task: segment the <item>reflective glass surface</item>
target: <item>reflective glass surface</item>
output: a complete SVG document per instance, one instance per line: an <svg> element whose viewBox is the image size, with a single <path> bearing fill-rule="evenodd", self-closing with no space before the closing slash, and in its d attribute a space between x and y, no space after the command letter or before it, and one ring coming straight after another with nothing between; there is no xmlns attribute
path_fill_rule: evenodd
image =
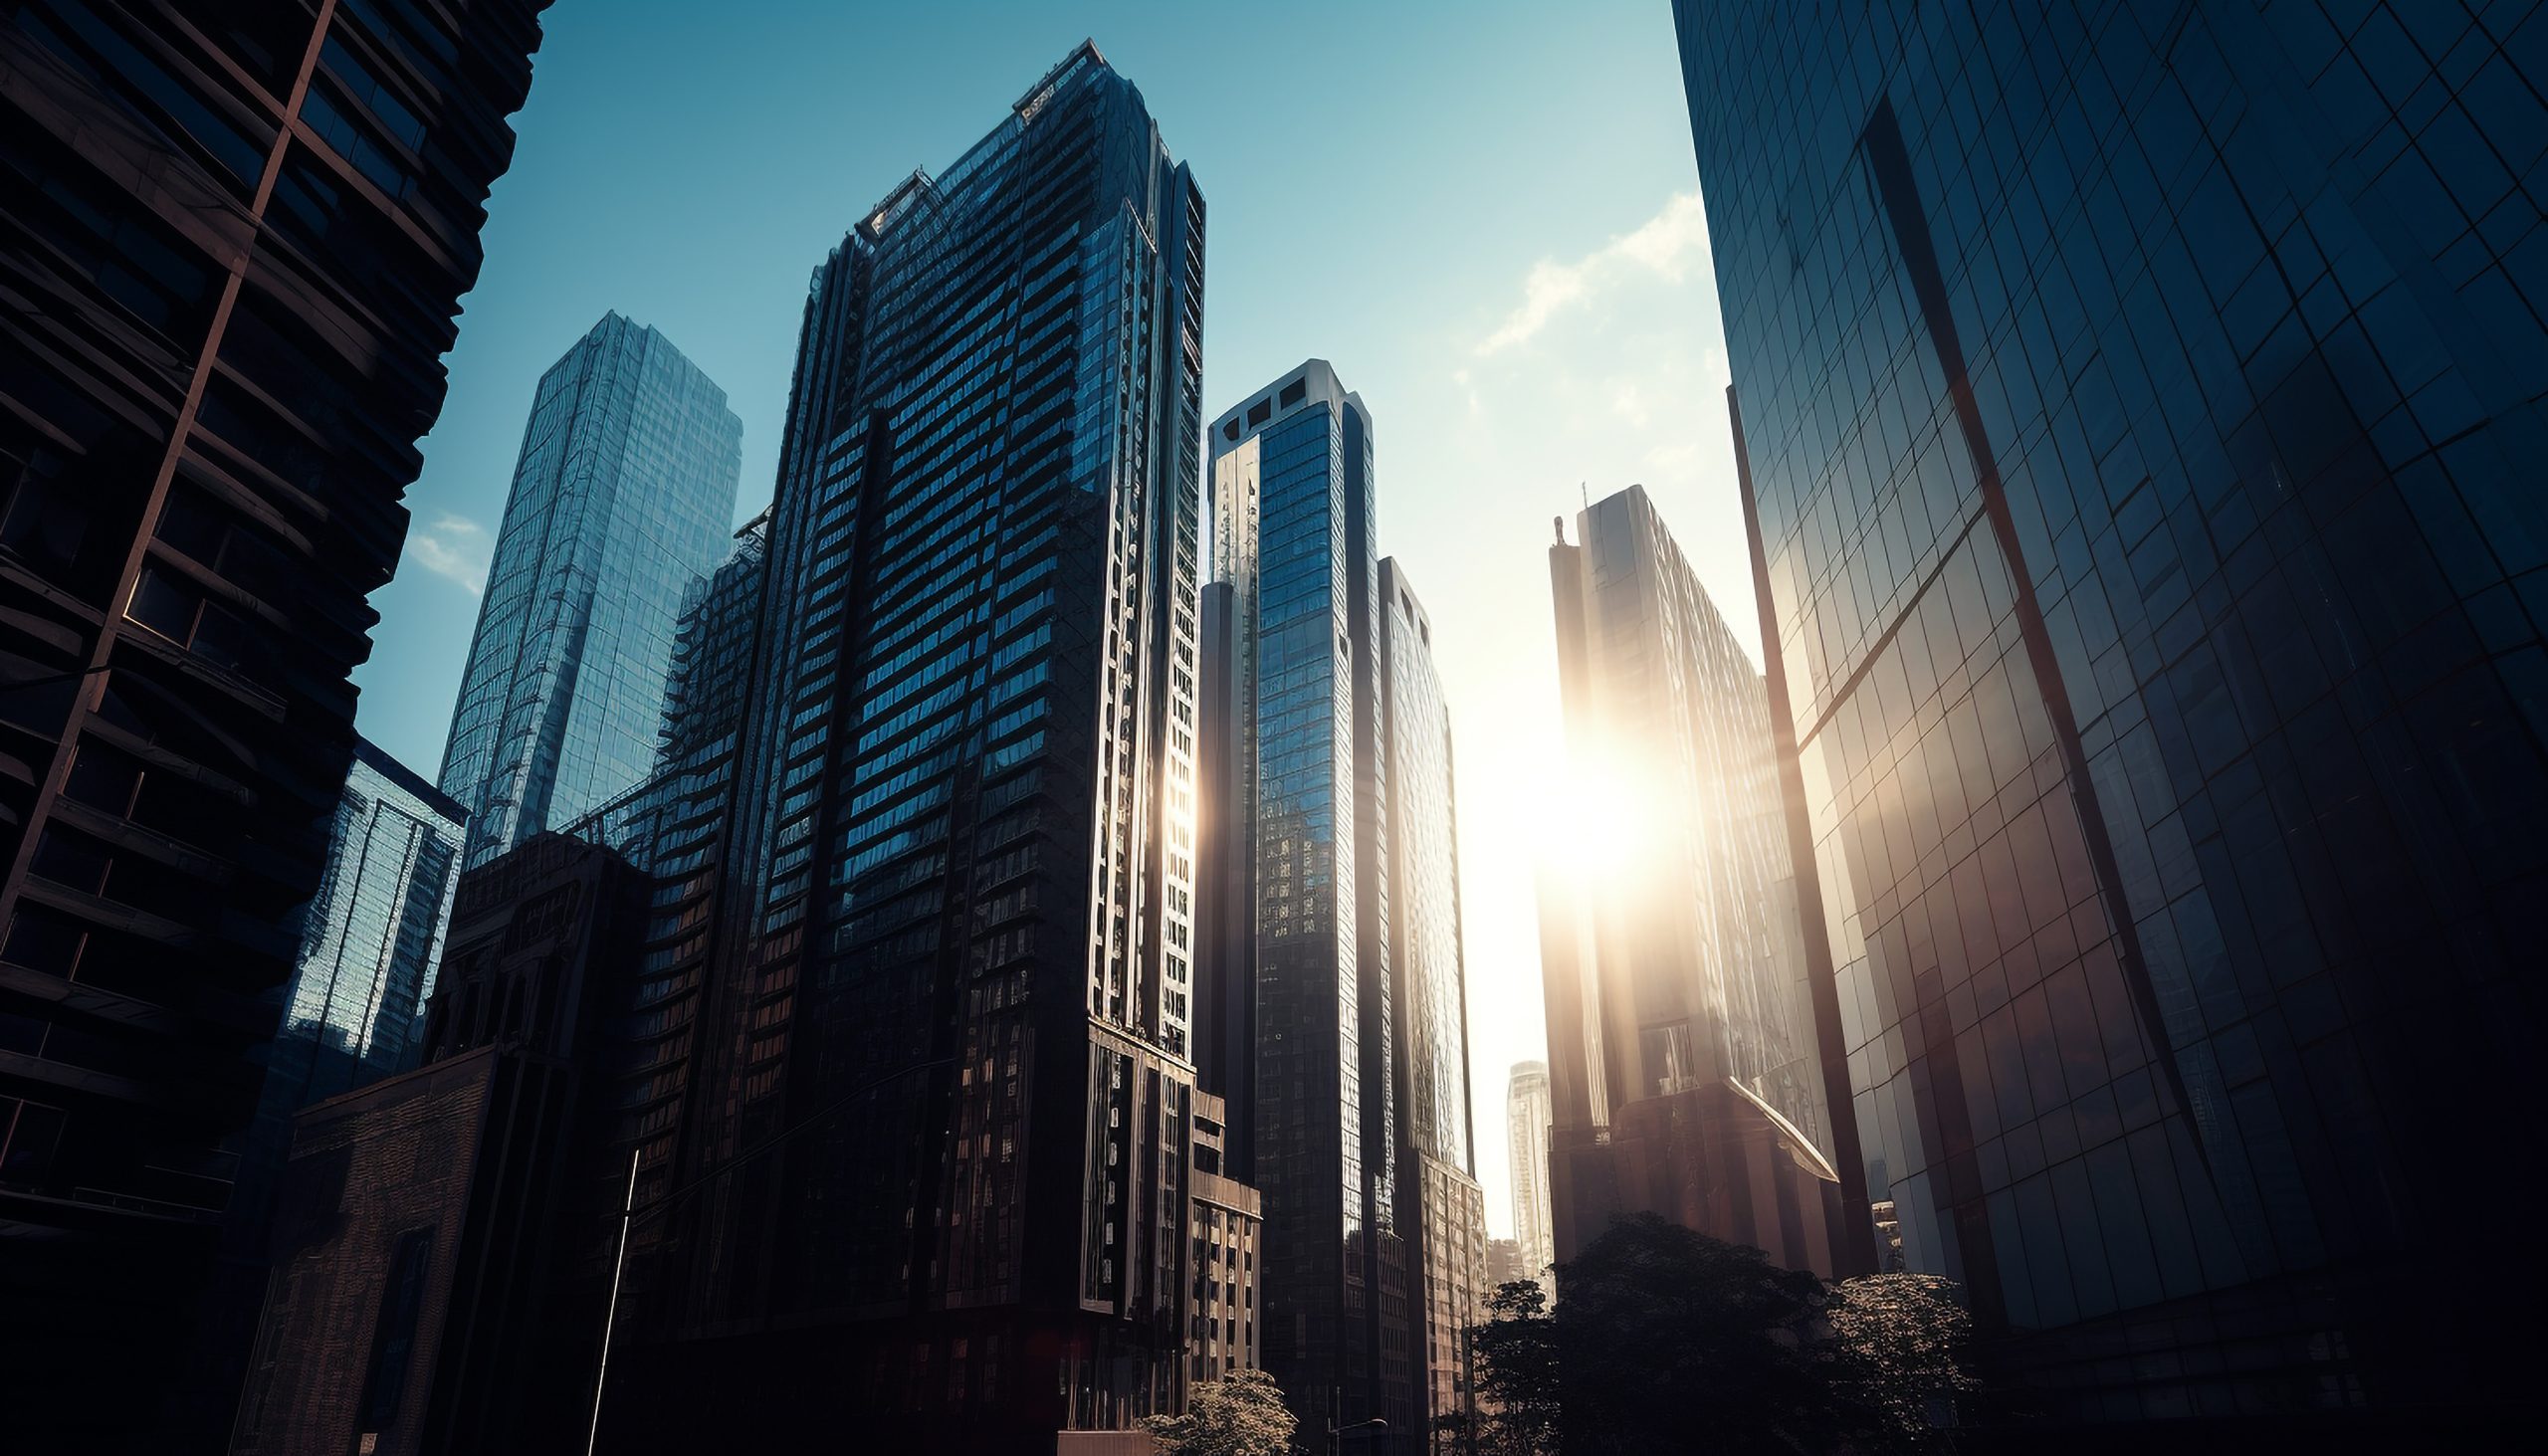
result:
<svg viewBox="0 0 2548 1456"><path fill-rule="evenodd" d="M1725 319L1782 725L1794 735L1871 1198L1892 1201L1906 1263L1965 1282L1982 1327L2055 1419L2289 1414L2435 1401L2468 1410L2520 1383L2489 1364L2526 1344L2435 1262L2526 1247L2539 1178L2525 1126L2545 873L2548 501L2536 482L2548 368L2543 22L2530 5L2245 3L2182 8L1881 4L1808 18L1786 6L1675 5Z"/></svg>
<svg viewBox="0 0 2548 1456"><path fill-rule="evenodd" d="M1255 840L1255 1171L1267 1208L1264 1358L1308 1423L1380 1417L1403 1429L1412 1418L1407 1248L1397 1217L1398 1131L1393 1092L1387 802L1371 428L1367 411L1324 361L1312 360L1228 410L1212 427L1217 575L1232 586L1233 757L1251 802L1240 818Z"/></svg>
<svg viewBox="0 0 2548 1456"><path fill-rule="evenodd" d="M652 769L675 631L686 591L726 553L740 473L741 424L720 388L657 332L613 312L544 373L535 394L452 723L440 782L471 811L470 866L484 862L538 830L563 826L637 784Z"/></svg>

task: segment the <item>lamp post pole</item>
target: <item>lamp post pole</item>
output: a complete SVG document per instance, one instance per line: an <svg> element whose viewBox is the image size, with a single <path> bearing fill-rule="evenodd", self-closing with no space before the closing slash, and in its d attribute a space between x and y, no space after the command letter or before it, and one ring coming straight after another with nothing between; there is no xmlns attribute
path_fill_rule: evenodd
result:
<svg viewBox="0 0 2548 1456"><path fill-rule="evenodd" d="M1341 1426L1330 1423L1327 1428L1331 1456L1336 1456L1341 1450L1341 1437L1346 1434L1369 1430L1386 1431L1387 1423L1384 1418L1375 1417L1363 1421Z"/></svg>
<svg viewBox="0 0 2548 1456"><path fill-rule="evenodd" d="M603 1390L606 1386L607 1367L615 1322L616 1305L624 1272L625 1257L634 1211L634 1197L642 1147L633 1148L609 1303L607 1307L591 1421L588 1431L587 1456L592 1456L596 1445Z"/></svg>

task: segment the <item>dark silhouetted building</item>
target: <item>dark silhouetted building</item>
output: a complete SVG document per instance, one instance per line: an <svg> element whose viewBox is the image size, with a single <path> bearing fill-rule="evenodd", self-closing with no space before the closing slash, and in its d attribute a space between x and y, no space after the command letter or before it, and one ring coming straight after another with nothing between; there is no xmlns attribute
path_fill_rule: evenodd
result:
<svg viewBox="0 0 2548 1456"><path fill-rule="evenodd" d="M1580 516L1581 546L1558 540L1550 550L1569 767L1560 787L1587 842L1565 847L1570 862L1544 879L1540 909L1551 1055L1550 1196L1556 1260L1573 1261L1622 1213L1652 1211L1716 1237L1761 1248L1782 1266L1833 1274L1842 1189L1814 1138L1824 1118L1797 905L1763 680L1716 610L1640 487L1591 505Z"/></svg>
<svg viewBox="0 0 2548 1456"><path fill-rule="evenodd" d="M546 833L466 874L453 915L447 964L428 1016L428 1065L317 1106L300 1115L273 1232L275 1265L231 1450L241 1456L359 1452L375 1456L564 1448L584 1431L599 1348L627 1158L601 1151L611 1119L596 1091L609 1085L650 881L605 848Z"/></svg>
<svg viewBox="0 0 2548 1456"><path fill-rule="evenodd" d="M1002 1452L1114 1444L1140 1415L1180 1409L1187 1380L1192 1271L1194 855L1203 203L1131 85L1084 45L1029 90L992 131L940 176L916 173L861 218L811 280L763 561L767 582L719 902L695 929L707 941L683 1129L667 1176L687 1193L667 1211L603 1418L605 1438L649 1448L775 1446L848 1431L914 1449Z"/></svg>
<svg viewBox="0 0 2548 1456"><path fill-rule="evenodd" d="M296 972L284 995L284 1018L271 1050L257 1114L239 1147L218 1272L191 1362L201 1370L210 1421L225 1420L240 1383L267 1281L266 1263L277 1186L291 1147L295 1115L303 1108L417 1066L423 1053L424 1011L440 962L467 831L459 806L412 770L358 736L331 835L325 875L308 908Z"/></svg>
<svg viewBox="0 0 2548 1456"><path fill-rule="evenodd" d="M2013 1429L2037 1446L2121 1422L2212 1423L2105 1433L2118 1446L2383 1433L2450 1445L2455 1427L2527 1418L2542 1340L2529 1303L2480 1270L2526 1270L2541 1179L2534 1124L2540 906L2548 897L2548 724L2541 715L2548 577L2546 233L2541 232L2548 76L2531 7L2386 4L2140 7L1874 5L1812 15L1780 4L1675 5L1731 364L1736 440L1798 874L1805 880L1824 1048L1844 1058L1869 1195L1892 1206L1907 1267L1963 1283Z"/></svg>
<svg viewBox="0 0 2548 1456"><path fill-rule="evenodd" d="M523 102L538 37L536 0L490 0L462 8L395 4L161 6L20 0L0 8L0 1392L13 1445L111 1451L142 1442L164 1396L181 1418L152 1448L198 1449L216 1442L227 1399L178 1371L301 941L301 908L318 887L354 741L351 670L369 652L366 595L391 577L407 526L401 499L441 401L457 301L477 277L484 198L515 144L505 117Z"/></svg>
<svg viewBox="0 0 2548 1456"><path fill-rule="evenodd" d="M1200 641L1201 672L1197 755L1198 779L1194 1056L1198 1089L1224 1099L1227 1162L1231 1175L1247 1181L1254 1176L1255 1134L1252 1114L1256 1060L1256 895L1252 825L1255 809L1252 768L1243 771L1237 755L1248 740L1239 730L1242 686L1237 678L1240 623L1235 616L1233 583L1216 579L1201 586Z"/></svg>
<svg viewBox="0 0 2548 1456"><path fill-rule="evenodd" d="M1306 1430L1384 1419L1387 1431L1368 1444L1418 1446L1408 1225L1400 1220L1393 988L1389 960L1387 685L1382 676L1371 418L1325 361L1311 359L1229 410L1211 425L1216 580L1231 585L1228 688L1236 806L1221 827L1252 848L1254 887L1254 1173L1267 1205L1262 1353Z"/></svg>
<svg viewBox="0 0 2548 1456"><path fill-rule="evenodd" d="M561 828L635 787L654 772L658 733L686 593L717 564L728 544L740 474L741 425L723 391L659 332L610 312L543 374L534 395L452 720L439 782L472 816L467 864L475 866L540 830Z"/></svg>

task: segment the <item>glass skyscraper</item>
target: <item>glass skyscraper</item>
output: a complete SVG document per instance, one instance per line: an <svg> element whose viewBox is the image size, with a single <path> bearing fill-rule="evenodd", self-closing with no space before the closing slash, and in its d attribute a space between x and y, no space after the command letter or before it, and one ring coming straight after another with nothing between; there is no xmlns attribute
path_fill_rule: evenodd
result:
<svg viewBox="0 0 2548 1456"><path fill-rule="evenodd" d="M1382 678L1371 416L1325 361L1312 359L1231 409L1211 425L1216 579L1231 586L1228 701L1236 712L1228 757L1240 811L1224 815L1225 831L1252 843L1255 881L1253 1166L1266 1207L1263 1356L1309 1430L1381 1418L1398 1434L1415 1430L1407 1229L1399 1223L1387 844L1386 681Z"/></svg>
<svg viewBox="0 0 2548 1456"><path fill-rule="evenodd" d="M2536 1378L2536 1321L2473 1269L2529 1267L2541 1181L2534 1119L2542 887L2548 884L2548 495L2538 484L2548 378L2542 21L2529 7L2386 4L2087 8L1878 4L1809 16L1783 4L1683 3L1675 11L1728 340L1741 468L1789 809L1827 1030L1845 1057L1868 1197L1892 1202L1907 1265L1964 1283L1995 1373L2038 1430L2175 1418L2419 1434L2507 1414Z"/></svg>
<svg viewBox="0 0 2548 1456"><path fill-rule="evenodd" d="M1387 556L1378 566L1380 675L1384 693L1391 1001L1395 1008L1399 1205L1408 1234L1412 1346L1417 1352L1419 1416L1432 1449L1449 1456L1460 1448L1461 1434L1434 1422L1470 1411L1469 1331L1484 1317L1486 1240L1484 1194L1477 1181L1470 1092L1451 724L1432 654L1431 621L1398 559Z"/></svg>
<svg viewBox="0 0 2548 1456"><path fill-rule="evenodd" d="M1573 799L1587 842L1566 847L1575 861L1547 885L1542 906L1553 1121L1549 1182L1557 1259L1572 1261L1621 1212L1654 1211L1718 1237L1762 1248L1784 1266L1833 1272L1832 1241L1842 1200L1819 1137L1825 1104L1765 686L1640 486L1588 506L1579 517L1581 544L1554 543L1551 565L1569 769L1557 791Z"/></svg>
<svg viewBox="0 0 2548 1456"><path fill-rule="evenodd" d="M614 1071L624 1088L612 1102L618 1125L605 1165L624 1168L631 1150L642 1153L635 1193L642 1204L669 1193L679 1145L703 1080L702 1009L719 941L714 932L736 883L729 872L740 842L734 817L743 737L768 605L765 598L768 516L765 512L736 533L732 555L688 590L674 640L654 771L643 783L563 828L563 834L607 846L651 879L625 1060ZM642 1267L667 1227L657 1220L631 1232L631 1257Z"/></svg>
<svg viewBox="0 0 2548 1456"><path fill-rule="evenodd" d="M1549 1144L1553 1117L1548 1068L1544 1062L1526 1061L1514 1064L1509 1076L1507 1098L1508 1154L1515 1239L1523 1274L1554 1294L1554 1280L1549 1271L1556 1257L1549 1183Z"/></svg>
<svg viewBox="0 0 2548 1456"><path fill-rule="evenodd" d="M281 1115L416 1065L424 1004L432 992L467 826L459 804L366 740L358 739L331 837L327 871L307 913L301 951L267 1078L265 1103Z"/></svg>
<svg viewBox="0 0 2548 1456"><path fill-rule="evenodd" d="M762 567L768 601L749 691L726 888L697 931L711 945L675 1184L691 1185L630 1316L624 1439L669 1449L793 1444L851 1429L891 1446L952 1451L1065 1450L1184 1401L1194 1253L1187 1174L1196 1144L1191 1063L1203 203L1189 170L1170 158L1137 89L1083 44L944 173L916 173L862 216L811 280Z"/></svg>
<svg viewBox="0 0 2548 1456"><path fill-rule="evenodd" d="M543 374L534 396L449 733L439 782L472 816L466 865L480 864L539 830L564 826L637 784L652 771L676 628L686 592L726 551L740 477L741 424L718 387L657 331L611 312Z"/></svg>
<svg viewBox="0 0 2548 1456"><path fill-rule="evenodd" d="M10 0L0 8L0 1397L10 1446L26 1450L215 1450L226 1392L205 1390L206 1362L186 1358L299 940L354 746L352 669L370 653L367 595L391 577L408 524L402 500L441 402L460 299L478 277L485 197L514 152L508 117L528 94L539 0L486 0L466 6L266 4L139 6L89 0Z"/></svg>

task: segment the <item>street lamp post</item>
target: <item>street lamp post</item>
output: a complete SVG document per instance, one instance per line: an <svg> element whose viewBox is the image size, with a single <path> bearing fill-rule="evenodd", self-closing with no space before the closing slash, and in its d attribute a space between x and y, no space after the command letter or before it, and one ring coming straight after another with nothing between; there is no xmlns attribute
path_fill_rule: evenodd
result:
<svg viewBox="0 0 2548 1456"><path fill-rule="evenodd" d="M1331 1456L1341 1450L1341 1437L1346 1434L1369 1430L1383 1432L1387 1431L1387 1423L1384 1418L1375 1417L1366 1420L1342 1426L1331 1423L1327 1426Z"/></svg>
<svg viewBox="0 0 2548 1456"><path fill-rule="evenodd" d="M642 1148L632 1149L631 1166L595 1383L592 1416L588 1431L587 1456L594 1456L606 1384L607 1370L629 1236L635 1222L657 1216L694 1191L782 1144L815 1124L839 1112L866 1095L909 1076L954 1064L959 1058L950 1055L908 1066L847 1092L791 1126L640 1209L633 1204Z"/></svg>

